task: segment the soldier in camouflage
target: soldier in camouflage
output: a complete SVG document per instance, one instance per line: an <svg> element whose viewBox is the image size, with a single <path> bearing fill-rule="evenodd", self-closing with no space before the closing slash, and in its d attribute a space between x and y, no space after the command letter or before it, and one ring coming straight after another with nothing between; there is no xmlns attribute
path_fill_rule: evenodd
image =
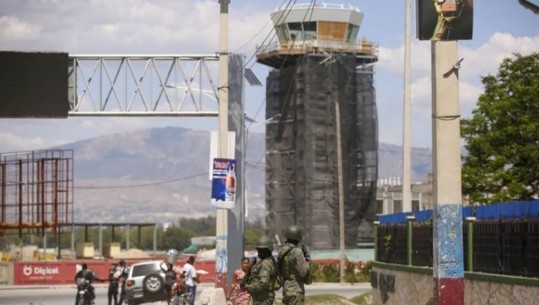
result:
<svg viewBox="0 0 539 305"><path fill-rule="evenodd" d="M272 255L273 243L268 237L262 236L259 241L257 247L258 256L260 260L252 266L245 276L246 278L245 288L251 296L252 301L252 305L271 305L274 303L275 293L273 289L273 285L276 279L277 273L277 267Z"/></svg>
<svg viewBox="0 0 539 305"><path fill-rule="evenodd" d="M312 283L310 250L305 246L299 247L298 245L302 238L302 231L300 227L294 225L289 227L285 234L286 242L282 248L278 252L278 258L280 271L284 279L283 290L283 305L301 305L305 304L305 290L304 285Z"/></svg>

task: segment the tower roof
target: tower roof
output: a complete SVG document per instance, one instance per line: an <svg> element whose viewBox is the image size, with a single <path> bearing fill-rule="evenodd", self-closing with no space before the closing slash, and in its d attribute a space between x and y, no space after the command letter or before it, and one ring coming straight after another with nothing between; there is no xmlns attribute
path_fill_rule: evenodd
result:
<svg viewBox="0 0 539 305"><path fill-rule="evenodd" d="M313 4L296 4L290 10L285 7L281 7L275 10L271 15L274 26L280 25L284 23L311 21L317 21L336 22L353 24L359 27L363 19L364 14L357 7L349 6L345 6L341 4L329 4L325 3L312 5Z"/></svg>
<svg viewBox="0 0 539 305"><path fill-rule="evenodd" d="M357 37L364 14L356 7L339 4L296 4L292 7L281 7L275 10L271 15L278 41L272 41L269 45L257 46L257 62L276 68L295 63L295 57L310 54L318 54L326 56L332 53L349 53L356 54L358 58L358 63L366 63L378 61L375 52L375 48L366 38L358 42Z"/></svg>

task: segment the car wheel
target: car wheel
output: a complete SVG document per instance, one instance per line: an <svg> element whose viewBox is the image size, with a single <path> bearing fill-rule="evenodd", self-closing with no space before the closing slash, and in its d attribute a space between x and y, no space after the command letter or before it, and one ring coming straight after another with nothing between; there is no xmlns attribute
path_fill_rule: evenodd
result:
<svg viewBox="0 0 539 305"><path fill-rule="evenodd" d="M143 288L144 292L151 294L162 293L164 285L164 281L162 277L158 274L150 274L145 277L143 281Z"/></svg>

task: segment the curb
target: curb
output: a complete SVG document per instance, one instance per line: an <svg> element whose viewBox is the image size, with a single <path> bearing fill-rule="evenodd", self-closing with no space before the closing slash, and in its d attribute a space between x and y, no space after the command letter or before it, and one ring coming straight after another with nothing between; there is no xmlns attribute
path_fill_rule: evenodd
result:
<svg viewBox="0 0 539 305"><path fill-rule="evenodd" d="M9 290L32 289L56 289L69 288L76 289L76 286L72 284L57 284L53 285L0 285L0 290ZM321 286L326 287L331 287L340 288L338 287L347 288L364 288L371 287L371 285L368 281L363 283L314 283L310 285L305 285L306 290L317 289L314 287L319 287ZM201 289L204 288L214 287L214 283L202 283L198 285ZM98 288L104 288L108 287L108 284L99 283L97 284L93 284L94 287Z"/></svg>

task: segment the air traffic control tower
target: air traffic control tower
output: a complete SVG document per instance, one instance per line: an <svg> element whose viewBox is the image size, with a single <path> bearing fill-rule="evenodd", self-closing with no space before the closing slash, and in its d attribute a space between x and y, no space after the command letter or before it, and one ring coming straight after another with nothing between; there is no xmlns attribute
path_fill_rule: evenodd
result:
<svg viewBox="0 0 539 305"><path fill-rule="evenodd" d="M343 188L345 228L345 244L347 248L356 248L359 242L373 241L372 221L374 221L378 155L377 114L373 81L373 65L377 60L375 49L365 38L360 41L356 39L364 15L355 7L332 4L297 4L291 8L279 8L271 14L278 40L267 45L258 47L257 61L273 68L267 78L266 89L266 117L268 121L266 129L266 223L271 237L277 234L282 237L285 229L292 224L303 226L303 241L314 249L337 249L339 245L339 184ZM342 185L339 182L338 152L342 153ZM337 103L340 115L336 115Z"/></svg>

